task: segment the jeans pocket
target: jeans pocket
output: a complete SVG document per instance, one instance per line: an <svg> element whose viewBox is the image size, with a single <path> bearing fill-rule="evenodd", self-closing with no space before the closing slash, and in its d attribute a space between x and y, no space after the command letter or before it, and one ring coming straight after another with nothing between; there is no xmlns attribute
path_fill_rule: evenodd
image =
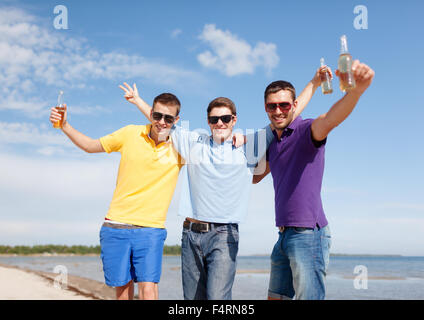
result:
<svg viewBox="0 0 424 320"><path fill-rule="evenodd" d="M321 240L321 245L324 263L324 268L325 272L327 272L329 264L331 243L332 242L330 230L328 226L327 226L322 229Z"/></svg>
<svg viewBox="0 0 424 320"><path fill-rule="evenodd" d="M327 226L323 228L322 227L321 239L326 242L326 244L328 247L329 249L331 246L331 241L332 241L330 229L327 224Z"/></svg>
<svg viewBox="0 0 424 320"><path fill-rule="evenodd" d="M188 229L183 228L182 234L181 237L181 246L184 247L187 245L185 244L187 240L188 234Z"/></svg>
<svg viewBox="0 0 424 320"><path fill-rule="evenodd" d="M315 229L303 227L293 227L293 231L298 234L313 234L314 230Z"/></svg>
<svg viewBox="0 0 424 320"><path fill-rule="evenodd" d="M230 243L234 243L239 241L239 236L238 227L236 226L230 225L226 225L224 226L220 226L216 228L214 230L221 240Z"/></svg>

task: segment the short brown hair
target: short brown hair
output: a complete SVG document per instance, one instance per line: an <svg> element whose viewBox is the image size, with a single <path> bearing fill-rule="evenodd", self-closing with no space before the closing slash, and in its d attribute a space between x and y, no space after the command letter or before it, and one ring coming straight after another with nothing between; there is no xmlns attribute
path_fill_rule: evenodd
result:
<svg viewBox="0 0 424 320"><path fill-rule="evenodd" d="M294 102L296 98L296 92L294 86L289 82L281 80L277 80L279 81L275 81L268 85L266 89L265 88L264 98L265 102L266 102L268 95L275 93L282 90L286 90L290 92Z"/></svg>
<svg viewBox="0 0 424 320"><path fill-rule="evenodd" d="M226 107L230 109L233 115L236 115L236 107L233 101L228 98L224 97L220 97L216 98L209 103L207 110L207 114L209 115L213 108L222 107Z"/></svg>
<svg viewBox="0 0 424 320"><path fill-rule="evenodd" d="M162 93L154 98L153 105L153 110L156 103L160 103L164 105L171 106L175 106L177 107L177 111L176 116L178 116L180 111L181 105L179 100L174 94L168 93Z"/></svg>

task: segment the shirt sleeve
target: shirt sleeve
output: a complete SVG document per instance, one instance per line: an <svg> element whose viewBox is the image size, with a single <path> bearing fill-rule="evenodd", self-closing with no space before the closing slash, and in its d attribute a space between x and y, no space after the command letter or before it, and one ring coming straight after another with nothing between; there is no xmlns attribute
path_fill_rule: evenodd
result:
<svg viewBox="0 0 424 320"><path fill-rule="evenodd" d="M311 120L305 128L304 133L304 140L305 138L308 142L307 144L311 151L316 151L324 147L326 143L327 139L327 136L324 140L320 141L317 141L313 139L311 127L313 121L311 118Z"/></svg>
<svg viewBox="0 0 424 320"><path fill-rule="evenodd" d="M274 139L274 135L269 125L261 129L250 134L246 134L247 142L245 146L246 157L248 161L248 166L254 166L265 156L268 149L270 145Z"/></svg>
<svg viewBox="0 0 424 320"><path fill-rule="evenodd" d="M120 152L122 148L127 133L129 129L129 125L114 132L99 139L104 149L107 153L116 152Z"/></svg>
<svg viewBox="0 0 424 320"><path fill-rule="evenodd" d="M193 131L186 130L179 126L174 125L171 130L171 133L170 133L172 141L174 147L181 156L183 158L187 161L189 157L190 153L190 148L193 142L197 141L198 137L199 139L199 134Z"/></svg>

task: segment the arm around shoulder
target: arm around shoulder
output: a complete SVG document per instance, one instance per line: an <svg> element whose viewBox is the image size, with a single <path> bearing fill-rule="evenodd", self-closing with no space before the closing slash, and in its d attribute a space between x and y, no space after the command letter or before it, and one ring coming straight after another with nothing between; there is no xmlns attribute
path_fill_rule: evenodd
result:
<svg viewBox="0 0 424 320"><path fill-rule="evenodd" d="M265 157L261 159L254 171L254 174L252 179L252 183L255 184L259 183L259 182L269 174L271 170L270 169L269 163L266 159L266 157Z"/></svg>

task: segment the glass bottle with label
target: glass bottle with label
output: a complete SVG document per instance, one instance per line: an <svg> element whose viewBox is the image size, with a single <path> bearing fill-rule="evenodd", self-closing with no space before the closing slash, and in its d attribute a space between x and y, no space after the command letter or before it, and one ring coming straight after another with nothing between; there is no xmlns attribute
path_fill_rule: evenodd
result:
<svg viewBox="0 0 424 320"><path fill-rule="evenodd" d="M333 91L331 79L329 74L328 71L324 73L320 73L321 82L321 86L323 94L331 94ZM323 57L322 59L321 57L320 62L321 67L325 66L325 62Z"/></svg>
<svg viewBox="0 0 424 320"><path fill-rule="evenodd" d="M351 55L349 54L347 44L347 39L345 35L340 38L341 44L341 52L338 61L338 69L340 73L339 78L341 91L345 92L351 89L355 88L356 85L352 70L352 66L353 60Z"/></svg>
<svg viewBox="0 0 424 320"><path fill-rule="evenodd" d="M54 123L53 126L55 128L61 128L63 124L63 122L65 110L63 95L64 94L63 91L60 91L59 93L58 100L56 108L60 114L61 115L61 119Z"/></svg>

